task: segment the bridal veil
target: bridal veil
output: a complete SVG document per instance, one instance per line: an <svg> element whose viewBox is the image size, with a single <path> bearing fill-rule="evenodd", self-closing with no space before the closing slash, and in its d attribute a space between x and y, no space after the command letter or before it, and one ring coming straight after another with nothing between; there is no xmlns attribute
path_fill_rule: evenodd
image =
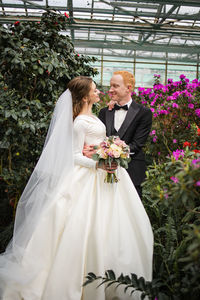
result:
<svg viewBox="0 0 200 300"><path fill-rule="evenodd" d="M26 248L35 229L39 222L41 216L49 206L53 200L63 180L66 176L73 168L73 124L72 99L70 91L66 90L60 97L57 102L53 114L43 149L43 150L35 168L19 200L16 212L15 223L13 237L4 253L0 257L0 279L3 278L5 281L6 271L13 263L13 265L21 260L24 255ZM0 287L3 288L3 281L0 280Z"/></svg>

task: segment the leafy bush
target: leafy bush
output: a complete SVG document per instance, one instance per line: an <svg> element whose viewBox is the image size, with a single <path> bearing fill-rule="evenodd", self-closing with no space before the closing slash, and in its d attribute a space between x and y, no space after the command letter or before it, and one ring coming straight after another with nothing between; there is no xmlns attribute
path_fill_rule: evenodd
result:
<svg viewBox="0 0 200 300"><path fill-rule="evenodd" d="M97 115L98 116L100 110L105 107L109 103L111 99L110 98L109 93L108 91L104 92L104 87L100 86L96 86L99 88L100 92L99 97L100 97L100 101L99 102L94 104L93 107L93 113Z"/></svg>
<svg viewBox="0 0 200 300"><path fill-rule="evenodd" d="M63 15L54 13L46 13L42 15L41 22L16 22L12 25L4 26L0 24L0 133L1 137L0 144L0 176L2 203L6 201L15 208L18 200L27 180L31 173L41 152L44 140L54 106L56 101L60 95L66 88L68 82L74 77L81 75L88 76L93 76L98 72L89 65L96 59L81 55L76 52L70 38L66 35L60 33L68 28L69 19L67 14ZM5 210L2 211L0 226L4 227L6 222L5 217ZM7 217L7 224L10 223L11 214L9 210Z"/></svg>
<svg viewBox="0 0 200 300"><path fill-rule="evenodd" d="M153 227L155 243L154 250L154 278L158 279L166 285L162 287L162 291L168 295L169 299L187 299L190 297L193 299L199 299L200 295L200 288L199 284L200 280L200 205L199 201L200 197L200 156L187 150L177 157L176 152L162 164L155 164L148 169L147 175L147 179L144 184L144 204L151 221Z"/></svg>

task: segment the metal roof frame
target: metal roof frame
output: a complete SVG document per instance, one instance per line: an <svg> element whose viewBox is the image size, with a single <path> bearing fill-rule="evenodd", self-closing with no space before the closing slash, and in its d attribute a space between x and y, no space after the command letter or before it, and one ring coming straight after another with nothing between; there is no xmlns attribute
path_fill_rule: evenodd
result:
<svg viewBox="0 0 200 300"><path fill-rule="evenodd" d="M149 59L154 59L151 53L162 52L166 54L171 53L175 53L179 54L180 61L191 62L199 62L200 46L200 0L192 0L188 1L184 0L82 0L86 4L81 6L81 0L63 0L58 1L50 0L0 0L0 23L12 23L17 20L26 21L39 21L42 13L48 10L56 10L61 13L68 12L70 19L69 29L67 32L71 37L74 43L75 47L86 48L90 48L90 54L93 50L99 49L99 54L105 49L109 49L113 51L121 49L123 57L133 57L138 56L140 51L144 51L149 52ZM182 54L188 54L187 56Z"/></svg>

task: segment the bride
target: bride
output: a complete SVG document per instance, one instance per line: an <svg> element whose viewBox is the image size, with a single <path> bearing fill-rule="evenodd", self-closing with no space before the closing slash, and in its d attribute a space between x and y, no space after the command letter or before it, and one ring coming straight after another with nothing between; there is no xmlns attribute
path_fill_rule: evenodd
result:
<svg viewBox="0 0 200 300"><path fill-rule="evenodd" d="M85 143L98 145L104 139L106 132L104 124L92 113L92 105L99 101L99 92L91 78L80 76L71 80L66 91L62 94L57 102L41 156L18 203L13 237L5 252L0 258L0 294L2 300L115 300L140 299L140 294L135 292L132 296L124 293L121 287L115 289L111 287L107 289L103 287L96 288L97 282L83 288L83 283L88 272L92 272L98 275L103 275L105 270L112 269L118 277L122 271L125 275L131 272L143 277L147 280L151 280L152 274L153 235L148 216L126 170L118 166L117 170L120 181L112 184L104 183L105 173L114 171L105 165L101 169L94 160L83 156L82 151Z"/></svg>

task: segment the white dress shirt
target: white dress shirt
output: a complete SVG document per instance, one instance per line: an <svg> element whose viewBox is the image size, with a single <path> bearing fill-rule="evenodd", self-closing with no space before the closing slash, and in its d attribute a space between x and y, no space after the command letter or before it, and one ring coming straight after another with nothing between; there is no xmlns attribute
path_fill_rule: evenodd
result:
<svg viewBox="0 0 200 300"><path fill-rule="evenodd" d="M114 120L114 128L118 131L122 124L126 116L127 112L127 111L123 109L120 109L115 111ZM132 99L130 99L128 103L125 104L129 107L127 108L129 108L132 102Z"/></svg>

